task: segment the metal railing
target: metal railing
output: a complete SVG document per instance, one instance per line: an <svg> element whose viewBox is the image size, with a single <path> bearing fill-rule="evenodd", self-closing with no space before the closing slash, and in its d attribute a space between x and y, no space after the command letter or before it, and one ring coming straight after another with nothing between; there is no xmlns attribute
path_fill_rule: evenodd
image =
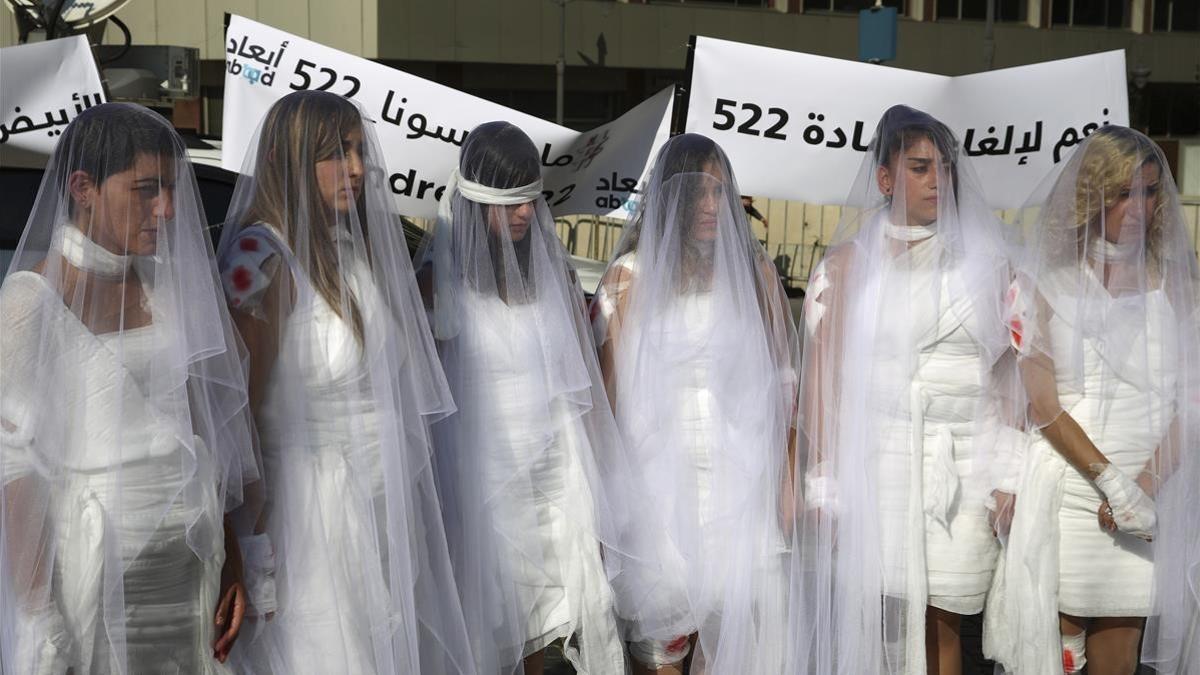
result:
<svg viewBox="0 0 1200 675"><path fill-rule="evenodd" d="M773 260L786 286L803 288L813 267L819 262L840 218L840 207L818 205L792 201L755 199L755 206L768 217L769 228L756 221L752 222L755 234ZM624 223L623 219L599 216L573 216L556 218L556 231L569 252L575 255L602 261L609 260L620 237ZM1200 196L1182 198L1184 217L1194 245L1200 255ZM999 213L1004 222L1013 222L1017 215L1016 209Z"/></svg>
<svg viewBox="0 0 1200 675"><path fill-rule="evenodd" d="M625 219L603 216L582 215L555 218L557 233L570 254L601 261L608 261L621 237L625 223Z"/></svg>

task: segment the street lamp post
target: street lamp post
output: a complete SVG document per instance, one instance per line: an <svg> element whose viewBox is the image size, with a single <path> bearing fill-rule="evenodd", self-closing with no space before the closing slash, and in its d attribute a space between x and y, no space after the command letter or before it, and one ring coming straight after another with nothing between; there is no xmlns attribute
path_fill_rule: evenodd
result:
<svg viewBox="0 0 1200 675"><path fill-rule="evenodd" d="M995 44L994 35L995 13L995 0L987 0L986 6L984 43L985 55L985 70L990 70L994 67Z"/></svg>
<svg viewBox="0 0 1200 675"><path fill-rule="evenodd" d="M560 30L559 53L556 62L556 123L561 126L564 119L564 86L565 64L565 39L566 5L568 0L553 0L560 8Z"/></svg>

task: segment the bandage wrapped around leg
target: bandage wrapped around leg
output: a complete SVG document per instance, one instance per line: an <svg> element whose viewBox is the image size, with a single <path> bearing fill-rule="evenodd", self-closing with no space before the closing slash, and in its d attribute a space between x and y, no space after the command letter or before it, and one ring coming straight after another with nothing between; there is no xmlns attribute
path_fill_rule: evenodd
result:
<svg viewBox="0 0 1200 675"><path fill-rule="evenodd" d="M838 509L838 486L834 477L830 475L832 468L822 462L805 474L804 481L805 490L804 495L805 506L810 509L819 509L834 512Z"/></svg>
<svg viewBox="0 0 1200 675"><path fill-rule="evenodd" d="M692 649L689 636L684 635L669 641L661 640L647 640L630 643L630 654L641 665L652 668L657 668L682 662Z"/></svg>
<svg viewBox="0 0 1200 675"><path fill-rule="evenodd" d="M1063 634L1061 637L1064 675L1070 675L1081 672L1086 664L1086 630L1076 635Z"/></svg>

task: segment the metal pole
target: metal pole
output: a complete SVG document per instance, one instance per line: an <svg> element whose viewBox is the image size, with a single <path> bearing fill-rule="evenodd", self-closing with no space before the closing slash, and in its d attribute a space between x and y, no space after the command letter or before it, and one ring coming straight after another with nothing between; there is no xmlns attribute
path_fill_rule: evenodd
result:
<svg viewBox="0 0 1200 675"><path fill-rule="evenodd" d="M557 0L560 8L560 46L558 58L556 62L556 123L561 126L564 118L564 85L565 63L565 26L566 12L565 8L567 0Z"/></svg>
<svg viewBox="0 0 1200 675"><path fill-rule="evenodd" d="M984 37L985 55L985 70L989 70L993 69L995 48L994 34L995 14L995 0L987 0L986 7L985 33Z"/></svg>

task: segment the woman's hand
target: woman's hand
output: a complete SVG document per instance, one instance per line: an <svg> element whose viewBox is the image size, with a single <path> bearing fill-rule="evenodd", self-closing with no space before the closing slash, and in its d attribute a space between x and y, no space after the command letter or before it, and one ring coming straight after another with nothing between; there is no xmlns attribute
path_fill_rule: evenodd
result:
<svg viewBox="0 0 1200 675"><path fill-rule="evenodd" d="M242 558L236 537L227 518L225 524L225 561L221 571L220 598L214 618L216 638L213 646L214 658L221 663L225 663L238 636L246 611L248 595L243 581Z"/></svg>
<svg viewBox="0 0 1200 675"><path fill-rule="evenodd" d="M1135 481L1122 472L1112 463L1096 469L1097 476L1093 482L1105 498L1098 512L1101 527L1106 527L1106 521L1111 521L1116 530L1151 541L1157 522L1157 516L1154 502Z"/></svg>
<svg viewBox="0 0 1200 675"><path fill-rule="evenodd" d="M1117 526L1113 516L1112 509L1107 499L1102 501L1098 510L1098 520L1101 527L1105 532L1113 533L1117 531Z"/></svg>
<svg viewBox="0 0 1200 675"><path fill-rule="evenodd" d="M214 656L219 663L225 662L237 638L245 615L246 605L246 590L240 580L226 582L225 575L223 571L221 601L217 609L214 622L219 636L214 644Z"/></svg>
<svg viewBox="0 0 1200 675"><path fill-rule="evenodd" d="M1003 539L1007 537L1010 531L1015 508L1016 495L1000 491L993 491L992 495L995 502L995 509L988 512L988 521L995 537Z"/></svg>
<svg viewBox="0 0 1200 675"><path fill-rule="evenodd" d="M1098 510L1098 518L1101 528L1105 531L1111 533L1117 532L1119 528L1114 517L1113 512L1108 500L1103 500ZM1153 541L1153 535L1137 535L1147 541Z"/></svg>

